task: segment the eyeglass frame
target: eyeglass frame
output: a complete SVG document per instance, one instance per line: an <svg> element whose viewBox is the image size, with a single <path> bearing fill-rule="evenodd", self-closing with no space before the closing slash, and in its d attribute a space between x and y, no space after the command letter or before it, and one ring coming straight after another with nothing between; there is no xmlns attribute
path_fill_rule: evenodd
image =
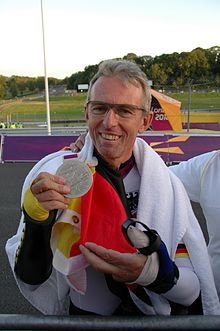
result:
<svg viewBox="0 0 220 331"><path fill-rule="evenodd" d="M93 115L101 116L105 116L111 109L114 110L114 113L123 118L123 116L121 116L119 111L118 111L117 107L123 106L126 107L126 106L135 112L135 110L139 110L145 113L147 113L146 109L141 107L135 106L137 105L125 104L119 104L109 103L97 100L90 100L86 102L85 107L86 108L92 103L96 103L98 104L107 106L107 110L102 114L95 114L90 110ZM130 115L135 115L133 114L132 114ZM127 118L126 116L125 118Z"/></svg>

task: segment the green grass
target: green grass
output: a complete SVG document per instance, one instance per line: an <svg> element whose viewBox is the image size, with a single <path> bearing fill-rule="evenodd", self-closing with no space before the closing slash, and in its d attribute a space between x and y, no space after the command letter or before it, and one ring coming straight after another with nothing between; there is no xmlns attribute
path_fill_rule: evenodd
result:
<svg viewBox="0 0 220 331"><path fill-rule="evenodd" d="M201 109L205 109L209 110L214 109L220 109L220 93L218 92L211 92L209 93L191 93L191 108L192 110ZM181 101L181 110L188 109L188 94L186 93L174 93L168 95L171 96L171 97L180 101Z"/></svg>
<svg viewBox="0 0 220 331"><path fill-rule="evenodd" d="M17 122L40 121L46 121L46 105L45 100L39 99L26 99L28 98L6 103L0 105L0 119L6 120L7 115L11 117L11 121ZM82 94L72 97L68 96L60 97L50 97L50 114L51 120L71 120L84 119L84 113L83 111L86 98L86 94Z"/></svg>
<svg viewBox="0 0 220 331"><path fill-rule="evenodd" d="M0 102L0 120L7 121L7 117L13 122L42 122L46 121L46 105L45 100L37 98L31 98L27 98L5 102L3 101ZM83 111L86 98L86 94L82 93L75 96L62 96L50 97L50 113L51 121L59 121L84 119L84 113ZM191 122L220 122L220 112L217 113L211 110L220 109L220 93L214 92L216 93L191 93ZM186 120L188 105L188 93L176 93L174 94L169 94L169 96L180 101L181 101L182 119ZM203 113L193 112L200 109L207 109L208 111Z"/></svg>

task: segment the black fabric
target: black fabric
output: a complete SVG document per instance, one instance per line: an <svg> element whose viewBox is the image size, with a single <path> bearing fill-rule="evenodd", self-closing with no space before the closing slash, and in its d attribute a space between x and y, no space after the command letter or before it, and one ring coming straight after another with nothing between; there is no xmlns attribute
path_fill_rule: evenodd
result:
<svg viewBox="0 0 220 331"><path fill-rule="evenodd" d="M127 202L126 194L122 177L119 171L119 170L112 168L100 155L97 151L94 151L94 155L96 156L98 160L98 164L96 168L96 171L112 185L118 194L121 200L127 214L128 218L131 217L131 213ZM120 166L124 166L126 164L124 164Z"/></svg>
<svg viewBox="0 0 220 331"><path fill-rule="evenodd" d="M201 292L199 296L195 301L194 301L192 305L189 306L188 313L190 315L203 315L203 309L202 305Z"/></svg>
<svg viewBox="0 0 220 331"><path fill-rule="evenodd" d="M74 305L73 304L71 300L70 299L69 308L69 315L79 315L77 316L82 315L98 315L92 312L86 311L79 308Z"/></svg>
<svg viewBox="0 0 220 331"><path fill-rule="evenodd" d="M147 230L142 231L142 233L144 233L149 240L149 245L141 248L138 248L138 251L142 254L146 256L150 255L154 252L156 252L160 250L161 244L161 239L159 235L156 230L154 230L150 229L147 225L141 222L137 221L133 219L128 219L122 223L122 231L127 239L133 247L135 245L129 237L128 232L129 227L131 226L135 227L138 224L142 225L143 228Z"/></svg>
<svg viewBox="0 0 220 331"><path fill-rule="evenodd" d="M171 311L171 315L203 315L203 309L202 307L201 292L199 296L190 306L184 306L180 304L176 303L170 301Z"/></svg>
<svg viewBox="0 0 220 331"><path fill-rule="evenodd" d="M35 221L29 217L24 209L24 219L25 223L24 232L21 241L20 246L17 251L15 266L15 272L18 277L24 282L28 284L35 285L41 284L48 279L52 271L52 252L50 246L50 239L52 227L54 223L56 216L56 211L51 211L48 218L45 222L39 222Z"/></svg>
<svg viewBox="0 0 220 331"><path fill-rule="evenodd" d="M130 301L126 302L124 303L126 304L120 304L117 308L112 314L112 316L144 316L144 314L140 311L138 309L134 304L132 301L132 306L130 305L131 303ZM69 310L69 315L80 316L80 315L85 316L100 316L100 314L97 314L89 311L83 310L77 307L70 301Z"/></svg>
<svg viewBox="0 0 220 331"><path fill-rule="evenodd" d="M105 275L106 282L110 291L121 299L121 303L115 311L113 315L143 315L143 314L134 303L132 299L131 298L128 288L124 283L118 282L113 279L111 275ZM136 294L139 297L140 292L137 291ZM143 296L142 298L139 299L143 299Z"/></svg>

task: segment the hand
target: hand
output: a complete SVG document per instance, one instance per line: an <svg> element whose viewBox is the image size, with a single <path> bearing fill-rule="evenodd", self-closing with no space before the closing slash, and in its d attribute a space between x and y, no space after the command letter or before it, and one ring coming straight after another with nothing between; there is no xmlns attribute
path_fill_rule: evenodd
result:
<svg viewBox="0 0 220 331"><path fill-rule="evenodd" d="M147 257L141 254L122 253L109 249L107 249L94 243L88 242L83 245L80 245L80 250L86 259L89 264L96 270L100 272L111 274L114 279L119 282L134 282L139 276L146 262Z"/></svg>
<svg viewBox="0 0 220 331"><path fill-rule="evenodd" d="M63 177L50 174L46 172L41 172L32 183L31 188L32 193L44 209L48 211L56 209L66 209L71 199L69 199L64 196L70 192L70 187L66 184L66 180Z"/></svg>
<svg viewBox="0 0 220 331"><path fill-rule="evenodd" d="M74 143L71 143L70 146L69 146L72 151L76 153L81 151L85 143L85 139L87 132L82 134L81 134Z"/></svg>

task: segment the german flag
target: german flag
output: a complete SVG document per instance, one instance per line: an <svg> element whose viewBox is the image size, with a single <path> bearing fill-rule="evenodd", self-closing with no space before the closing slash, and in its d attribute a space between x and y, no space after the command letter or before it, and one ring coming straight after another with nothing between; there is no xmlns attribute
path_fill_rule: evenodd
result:
<svg viewBox="0 0 220 331"><path fill-rule="evenodd" d="M176 251L175 258L189 258L189 255L187 250L185 244L179 244Z"/></svg>

